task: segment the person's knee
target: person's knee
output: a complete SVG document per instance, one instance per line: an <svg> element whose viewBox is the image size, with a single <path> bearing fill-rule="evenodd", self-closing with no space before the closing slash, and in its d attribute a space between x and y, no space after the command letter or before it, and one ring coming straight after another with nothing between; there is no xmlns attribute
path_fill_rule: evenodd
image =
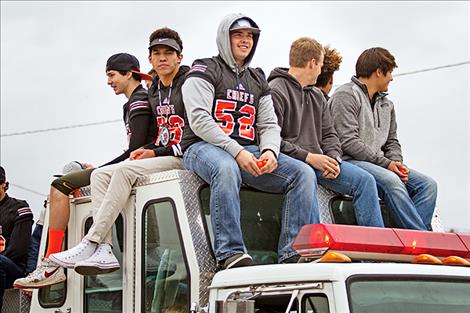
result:
<svg viewBox="0 0 470 313"><path fill-rule="evenodd" d="M100 168L96 168L90 175L90 184L95 184L98 182L105 180L106 176L106 172Z"/></svg>
<svg viewBox="0 0 470 313"><path fill-rule="evenodd" d="M64 181L60 178L56 178L51 184L50 193L51 198L54 197L60 197L61 195L67 197L72 193L74 189Z"/></svg>
<svg viewBox="0 0 470 313"><path fill-rule="evenodd" d="M434 179L427 177L426 181L425 182L425 187L428 193L433 195L437 195L438 187L437 183Z"/></svg>
<svg viewBox="0 0 470 313"><path fill-rule="evenodd" d="M49 193L50 198L50 202L52 202L52 203L61 201L70 199L69 198L69 194L63 193L65 192L61 189L57 189L55 186L51 186L50 191L50 195ZM71 189L70 194L72 191Z"/></svg>

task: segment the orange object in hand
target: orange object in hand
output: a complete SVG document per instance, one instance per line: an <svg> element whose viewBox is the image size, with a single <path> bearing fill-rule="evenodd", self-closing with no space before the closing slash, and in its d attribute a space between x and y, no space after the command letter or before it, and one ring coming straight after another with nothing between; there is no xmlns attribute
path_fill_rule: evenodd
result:
<svg viewBox="0 0 470 313"><path fill-rule="evenodd" d="M259 169L260 169L265 166L265 165L267 162L267 160L265 159L263 160L257 161L256 163Z"/></svg>
<svg viewBox="0 0 470 313"><path fill-rule="evenodd" d="M408 172L405 168L399 168L399 170L401 173L406 175Z"/></svg>

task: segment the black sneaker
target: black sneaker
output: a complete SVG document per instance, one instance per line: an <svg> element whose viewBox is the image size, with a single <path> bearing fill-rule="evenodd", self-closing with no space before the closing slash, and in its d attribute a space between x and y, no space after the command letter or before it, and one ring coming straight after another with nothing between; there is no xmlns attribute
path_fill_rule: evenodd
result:
<svg viewBox="0 0 470 313"><path fill-rule="evenodd" d="M288 258L281 261L280 263L284 264L293 263L304 263L301 261L299 262L299 261L301 257L301 256L297 254L298 255L294 255Z"/></svg>
<svg viewBox="0 0 470 313"><path fill-rule="evenodd" d="M232 256L228 258L221 262L222 263L221 265L222 269L236 268L237 267L250 266L254 265L254 263L251 256L247 254L243 253L239 253Z"/></svg>

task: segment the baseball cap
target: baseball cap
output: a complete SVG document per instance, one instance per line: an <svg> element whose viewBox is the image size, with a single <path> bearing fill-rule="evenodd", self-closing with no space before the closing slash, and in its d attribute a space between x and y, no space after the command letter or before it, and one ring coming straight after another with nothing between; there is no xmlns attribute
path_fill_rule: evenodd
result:
<svg viewBox="0 0 470 313"><path fill-rule="evenodd" d="M55 177L61 177L64 175L79 171L85 169L85 165L77 161L72 161L64 165L62 172L62 174L57 174L53 176Z"/></svg>
<svg viewBox="0 0 470 313"><path fill-rule="evenodd" d="M1 165L0 168L0 182L2 182L6 181L6 176L4 168Z"/></svg>
<svg viewBox="0 0 470 313"><path fill-rule="evenodd" d="M126 72L130 71L137 74L144 80L152 80L152 77L150 75L140 72L140 65L138 59L134 56L127 53L119 53L113 55L107 60L106 67L106 72L110 70L122 71L126 71Z"/></svg>
<svg viewBox="0 0 470 313"><path fill-rule="evenodd" d="M260 30L256 24L252 21L246 18L239 18L241 19L236 20L231 26L229 30L232 31L243 29L249 30L256 34L260 33Z"/></svg>
<svg viewBox="0 0 470 313"><path fill-rule="evenodd" d="M181 53L181 48L177 41L171 38L155 38L149 45L149 50L150 50L155 46L160 45L169 47L176 51L177 53Z"/></svg>

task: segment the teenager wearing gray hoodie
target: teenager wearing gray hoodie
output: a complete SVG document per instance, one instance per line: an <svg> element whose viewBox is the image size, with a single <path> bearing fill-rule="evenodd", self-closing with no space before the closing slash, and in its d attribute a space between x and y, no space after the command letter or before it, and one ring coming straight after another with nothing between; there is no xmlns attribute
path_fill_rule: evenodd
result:
<svg viewBox="0 0 470 313"><path fill-rule="evenodd" d="M346 161L342 162L340 145L325 98L320 89L314 86L323 64L324 52L322 45L312 38L304 37L294 41L291 46L289 57L290 68L277 68L273 70L268 80L271 87L274 105L281 131L281 151L297 159L310 165L316 173L316 178L320 184L334 191L352 196L355 214L358 225L368 226L383 227L384 225L381 213L375 180L372 175Z"/></svg>
<svg viewBox="0 0 470 313"><path fill-rule="evenodd" d="M358 59L356 65L356 76L352 77L351 82L339 87L330 99L330 104L335 127L338 133L345 159L367 171L374 176L377 183L379 195L390 209L395 221L403 228L426 230L431 230L431 222L437 198L437 185L434 180L404 165L400 144L398 140L396 117L393 103L387 98L388 85L393 80L392 73L396 65L394 56L384 48L377 47L365 50Z"/></svg>
<svg viewBox="0 0 470 313"><path fill-rule="evenodd" d="M250 265L254 262L246 252L240 225L240 187L242 183L263 191L285 194L278 250L279 262L297 261L298 257L291 245L301 227L311 222L309 217L316 216L315 222L319 222L319 214L316 202L316 188L313 171L304 163L279 153L280 139L280 132L273 106L269 87L262 70L249 67L257 45L260 33L259 27L252 19L242 14L230 14L223 19L218 28L217 41L219 55L211 58L196 60L188 74L182 89L184 102L191 131L185 130L182 146L184 153L184 164L186 168L195 172L210 185L211 191L210 205L216 259L222 268L226 268Z"/></svg>

